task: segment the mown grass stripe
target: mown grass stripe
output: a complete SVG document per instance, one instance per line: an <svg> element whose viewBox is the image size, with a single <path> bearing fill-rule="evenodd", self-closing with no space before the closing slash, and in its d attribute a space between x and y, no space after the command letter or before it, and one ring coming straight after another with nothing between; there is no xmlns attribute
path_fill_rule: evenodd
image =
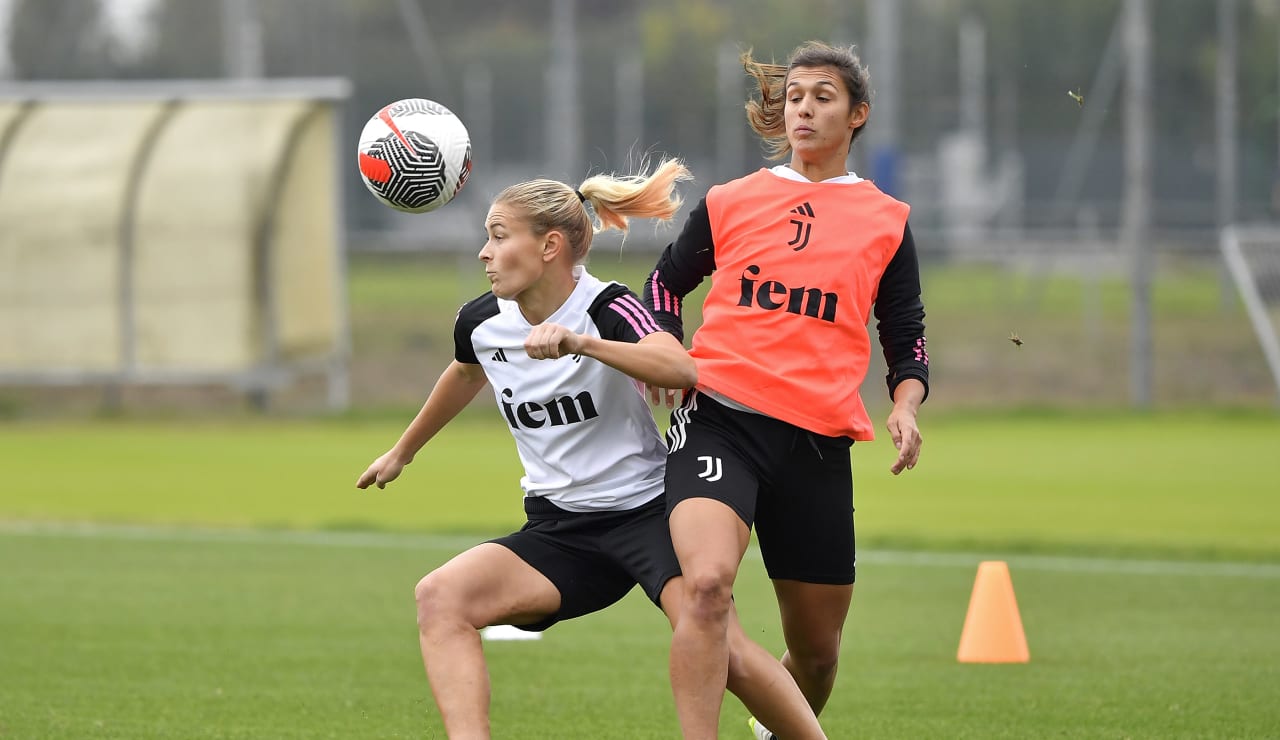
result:
<svg viewBox="0 0 1280 740"><path fill-rule="evenodd" d="M305 546L392 549L436 548L461 550L486 539L480 536L415 533L315 531L149 526L82 522L0 521L0 534L14 536L41 536L153 541L182 541L208 543L301 545ZM858 555L860 564L970 568L985 560L1004 560L1017 569L1079 573L1090 572L1113 574L1210 576L1280 579L1280 564L1184 560L1155 560L1128 558L987 553L945 551L866 550ZM746 554L748 558L759 560L759 550L753 545Z"/></svg>

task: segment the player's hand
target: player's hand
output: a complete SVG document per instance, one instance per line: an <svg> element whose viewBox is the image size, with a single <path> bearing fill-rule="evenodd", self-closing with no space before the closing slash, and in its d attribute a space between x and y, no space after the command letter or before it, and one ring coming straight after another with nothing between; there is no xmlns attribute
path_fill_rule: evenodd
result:
<svg viewBox="0 0 1280 740"><path fill-rule="evenodd" d="M385 453L374 461L357 480L356 487L364 490L374 483L380 489L384 489L386 485L398 477L409 460L403 460L393 450Z"/></svg>
<svg viewBox="0 0 1280 740"><path fill-rule="evenodd" d="M524 348L530 358L539 360L544 359L556 359L568 355L579 354L583 343L583 336L573 332L563 326L551 323L544 323L534 327L524 342Z"/></svg>
<svg viewBox="0 0 1280 740"><path fill-rule="evenodd" d="M676 397L679 392L678 389L661 388L656 386L648 385L651 402L656 406L664 405L669 409L674 409L676 405Z"/></svg>
<svg viewBox="0 0 1280 740"><path fill-rule="evenodd" d="M922 437L918 428L915 414L913 410L895 407L888 418L887 427L895 447L898 451L898 456L891 468L891 473L898 476L903 470L913 469L919 460L922 444Z"/></svg>

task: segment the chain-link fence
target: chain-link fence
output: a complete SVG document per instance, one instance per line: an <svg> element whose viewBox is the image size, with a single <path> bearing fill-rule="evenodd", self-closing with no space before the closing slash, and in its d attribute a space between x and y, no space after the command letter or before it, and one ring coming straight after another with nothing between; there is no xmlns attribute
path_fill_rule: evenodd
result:
<svg viewBox="0 0 1280 740"><path fill-rule="evenodd" d="M83 78L342 77L352 82L341 138L352 143L342 190L350 251L402 255L360 258L372 266L396 259L468 286L488 198L515 180L542 175L572 180L594 171L629 171L641 157L673 154L686 158L698 179L684 193L694 202L708 186L766 164L741 112L750 88L736 57L748 48L759 58L781 59L809 37L856 45L870 69L875 96L871 124L855 148L850 167L912 204L911 221L926 269L926 299L939 402L963 404L1122 404L1134 400L1136 376L1152 403L1267 403L1275 392L1219 252L1219 232L1226 223L1274 221L1280 90L1280 10L1272 0L1091 1L1049 6L993 0L941 4L924 0L640 0L629 4L583 0L229 0L198 4L180 0L7 0L7 76L16 80ZM391 99L426 96L447 104L467 122L474 144L473 178L456 202L429 216L407 217L380 205L362 189L354 164L355 135L367 117ZM672 233L639 226L626 241L627 263L649 263ZM363 392L357 366L352 398L372 403L405 401L421 392L397 394L375 377ZM402 337L369 339L395 353L424 343L420 329ZM360 347L361 312L380 310L353 288L354 342ZM608 241L595 258L613 264Z"/></svg>

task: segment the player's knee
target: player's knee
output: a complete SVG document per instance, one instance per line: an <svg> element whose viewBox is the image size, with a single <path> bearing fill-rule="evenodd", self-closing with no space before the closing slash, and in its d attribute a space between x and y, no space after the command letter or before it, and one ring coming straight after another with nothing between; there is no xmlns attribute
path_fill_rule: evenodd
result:
<svg viewBox="0 0 1280 740"><path fill-rule="evenodd" d="M696 619L718 621L726 619L732 604L731 598L734 575L731 569L723 568L707 568L684 576L685 580L686 608Z"/></svg>
<svg viewBox="0 0 1280 740"><path fill-rule="evenodd" d="M442 623L457 615L458 601L455 597L447 579L443 577L437 572L432 572L422 578L415 587L415 600L417 607L417 618L419 629L424 630Z"/></svg>
<svg viewBox="0 0 1280 740"><path fill-rule="evenodd" d="M831 675L837 670L839 661L840 642L838 634L834 638L806 644L798 648L789 646L788 651L793 668L804 675L817 678Z"/></svg>

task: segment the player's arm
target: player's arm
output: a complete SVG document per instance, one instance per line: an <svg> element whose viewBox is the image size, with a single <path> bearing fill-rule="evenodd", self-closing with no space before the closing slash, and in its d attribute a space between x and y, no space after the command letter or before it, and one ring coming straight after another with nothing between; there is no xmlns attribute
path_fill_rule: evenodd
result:
<svg viewBox="0 0 1280 740"><path fill-rule="evenodd" d="M715 270L715 250L705 197L692 209L678 237L664 251L646 280L642 293L642 304L653 314L661 328L683 341L682 303L684 298Z"/></svg>
<svg viewBox="0 0 1280 740"><path fill-rule="evenodd" d="M907 469L913 469L919 460L922 444L922 436L919 430L917 419L918 410L926 395L926 387L918 378L906 378L895 387L893 395L894 404L886 424L899 455L891 466L891 473L896 475Z"/></svg>
<svg viewBox="0 0 1280 740"><path fill-rule="evenodd" d="M906 225L900 246L884 272L878 287L875 311L880 339L888 369L886 380L893 405L886 426L899 454L890 469L894 476L917 465L923 441L917 422L918 409L928 395L929 362L924 331L924 308L921 296L918 257L910 228Z"/></svg>
<svg viewBox="0 0 1280 740"><path fill-rule="evenodd" d="M374 483L380 489L398 477L405 465L409 464L419 450L472 401L488 381L480 365L465 363L454 360L440 376L423 406L392 448L374 461L358 480L356 486L363 489Z"/></svg>
<svg viewBox="0 0 1280 740"><path fill-rule="evenodd" d="M553 359L567 355L581 355L593 358L643 383L669 388L688 388L696 384L696 366L679 340L659 326L654 316L626 286L618 284L603 290L587 311L600 336L575 333L560 325L547 323L533 328L525 343L526 352L534 359Z"/></svg>
<svg viewBox="0 0 1280 740"><path fill-rule="evenodd" d="M574 333L562 326L554 324L543 324L534 328L525 344L526 351L533 359L554 359L567 355L581 355L595 359L643 383L664 388L689 388L697 383L696 366L682 344L671 334L664 331L654 331L634 341L621 341Z"/></svg>
<svg viewBox="0 0 1280 740"><path fill-rule="evenodd" d="M924 317L925 311L921 296L921 285L917 250L908 224L905 228L901 244L887 266L878 284L874 309L879 337L887 367L886 381L890 398L895 398L898 385L910 377L922 383L925 398L928 394L929 380L929 361L926 345Z"/></svg>

